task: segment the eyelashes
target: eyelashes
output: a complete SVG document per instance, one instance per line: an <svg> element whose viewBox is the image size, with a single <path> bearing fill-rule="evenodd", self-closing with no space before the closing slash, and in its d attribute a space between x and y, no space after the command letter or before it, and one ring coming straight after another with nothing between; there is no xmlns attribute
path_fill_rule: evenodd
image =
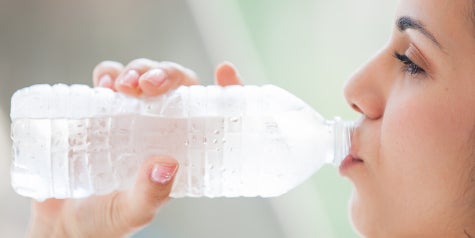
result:
<svg viewBox="0 0 475 238"><path fill-rule="evenodd" d="M402 55L396 52L394 53L394 57L400 61L403 65L403 71L411 75L412 76L416 76L421 74L425 74L426 72L425 70L416 64L406 55Z"/></svg>

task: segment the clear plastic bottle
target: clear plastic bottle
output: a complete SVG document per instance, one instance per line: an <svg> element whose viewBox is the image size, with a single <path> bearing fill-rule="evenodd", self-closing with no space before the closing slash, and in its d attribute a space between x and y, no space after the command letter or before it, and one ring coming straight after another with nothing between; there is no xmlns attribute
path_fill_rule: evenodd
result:
<svg viewBox="0 0 475 238"><path fill-rule="evenodd" d="M85 85L36 85L19 90L13 95L11 108L13 151L14 157L11 169L12 186L17 193L40 200L51 198L80 198L95 194L105 194L115 190L129 188L133 183L138 169L144 160L153 155L169 155L178 160L180 165L171 194L172 197L193 197L278 196L290 190L308 178L325 163L339 164L348 153L352 123L339 120L327 121L301 100L284 90L273 85L257 86L183 86L162 96L145 98L134 98L103 88L91 88Z"/></svg>

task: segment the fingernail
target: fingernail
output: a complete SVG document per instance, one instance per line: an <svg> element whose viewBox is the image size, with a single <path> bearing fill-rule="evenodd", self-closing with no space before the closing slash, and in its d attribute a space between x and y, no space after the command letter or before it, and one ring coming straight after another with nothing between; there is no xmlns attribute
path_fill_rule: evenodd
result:
<svg viewBox="0 0 475 238"><path fill-rule="evenodd" d="M151 174L151 180L154 182L161 184L165 184L169 182L173 177L176 173L177 167L176 165L165 165L156 164L153 168Z"/></svg>
<svg viewBox="0 0 475 238"><path fill-rule="evenodd" d="M119 82L122 85L129 87L134 88L138 86L138 81L139 75L137 71L135 70L128 70L126 74L122 76Z"/></svg>
<svg viewBox="0 0 475 238"><path fill-rule="evenodd" d="M107 74L104 75L99 78L98 86L101 87L110 87L108 86L112 85L112 78Z"/></svg>
<svg viewBox="0 0 475 238"><path fill-rule="evenodd" d="M163 70L159 69L154 69L149 71L143 76L145 81L149 82L151 84L156 87L160 86L165 80L167 76Z"/></svg>

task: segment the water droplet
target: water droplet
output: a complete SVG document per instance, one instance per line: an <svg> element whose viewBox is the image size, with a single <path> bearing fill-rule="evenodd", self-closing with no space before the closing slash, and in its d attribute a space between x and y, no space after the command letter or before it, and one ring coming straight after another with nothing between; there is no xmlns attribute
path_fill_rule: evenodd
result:
<svg viewBox="0 0 475 238"><path fill-rule="evenodd" d="M225 137L224 139L223 137L222 142L223 144L227 142Z"/></svg>
<svg viewBox="0 0 475 238"><path fill-rule="evenodd" d="M220 130L218 129L217 128L214 132L215 135L219 135L220 134Z"/></svg>
<svg viewBox="0 0 475 238"><path fill-rule="evenodd" d="M185 140L184 144L186 148L189 144L189 140L187 140L189 139Z"/></svg>
<svg viewBox="0 0 475 238"><path fill-rule="evenodd" d="M230 121L234 123L240 122L238 121L240 120L239 117L233 117L229 119L231 120Z"/></svg>
<svg viewBox="0 0 475 238"><path fill-rule="evenodd" d="M218 140L216 139L214 139L213 142L213 144L217 144Z"/></svg>
<svg viewBox="0 0 475 238"><path fill-rule="evenodd" d="M203 144L207 144L207 137L203 137Z"/></svg>
<svg viewBox="0 0 475 238"><path fill-rule="evenodd" d="M198 140L196 135L193 135L191 138L191 142L189 142L193 144L193 145L197 144L197 142Z"/></svg>

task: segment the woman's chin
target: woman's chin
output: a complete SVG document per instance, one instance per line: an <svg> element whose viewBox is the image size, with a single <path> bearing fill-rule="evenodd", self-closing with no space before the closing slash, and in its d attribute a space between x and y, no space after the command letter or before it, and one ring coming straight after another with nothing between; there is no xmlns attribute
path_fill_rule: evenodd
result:
<svg viewBox="0 0 475 238"><path fill-rule="evenodd" d="M357 233L362 237L375 237L370 235L375 233L375 228L379 226L378 222L371 218L371 213L367 207L362 199L358 195L357 191L354 188L352 194L349 204L349 207L351 223Z"/></svg>

